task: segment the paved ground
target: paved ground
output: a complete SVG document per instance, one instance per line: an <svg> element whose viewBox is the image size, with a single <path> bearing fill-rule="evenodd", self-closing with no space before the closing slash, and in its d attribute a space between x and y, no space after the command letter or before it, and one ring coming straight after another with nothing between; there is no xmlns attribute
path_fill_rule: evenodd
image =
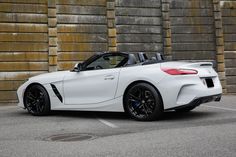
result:
<svg viewBox="0 0 236 157"><path fill-rule="evenodd" d="M57 112L50 116L42 117L34 117L30 115L25 111L12 106L0 107L0 157L12 157L16 156L23 157L27 156L32 157L43 156L41 157L53 156L57 157L64 156L79 156L83 157L90 156L112 156L121 156L126 157L130 156L137 157L147 156L160 157L174 156L185 157L198 156L225 157L236 157L236 96L224 96L220 103L213 103L205 104L199 107L191 113L182 114L173 112L169 112L165 114L162 120L153 122L139 122L131 120L125 115L121 113L67 112ZM63 142L51 141L53 137L57 140L55 135L59 134L80 135L88 134L94 137L90 140ZM75 140L71 136L66 140Z"/></svg>

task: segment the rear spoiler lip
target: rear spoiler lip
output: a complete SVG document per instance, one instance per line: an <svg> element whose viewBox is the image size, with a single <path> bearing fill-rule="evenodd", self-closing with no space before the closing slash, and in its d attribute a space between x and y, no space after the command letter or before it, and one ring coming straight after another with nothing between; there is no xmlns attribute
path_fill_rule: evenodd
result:
<svg viewBox="0 0 236 157"><path fill-rule="evenodd" d="M205 64L200 64L200 66L213 66L213 64L211 63L203 63Z"/></svg>
<svg viewBox="0 0 236 157"><path fill-rule="evenodd" d="M185 65L179 67L187 67L191 68L192 66L192 68L197 67L203 67L201 68L208 67L213 67L213 63L209 62L193 62L191 63L192 62L188 63Z"/></svg>
<svg viewBox="0 0 236 157"><path fill-rule="evenodd" d="M197 63L195 64L200 64L200 66L209 66L216 67L216 61L214 60L205 61L203 60L179 60L181 61L192 64Z"/></svg>

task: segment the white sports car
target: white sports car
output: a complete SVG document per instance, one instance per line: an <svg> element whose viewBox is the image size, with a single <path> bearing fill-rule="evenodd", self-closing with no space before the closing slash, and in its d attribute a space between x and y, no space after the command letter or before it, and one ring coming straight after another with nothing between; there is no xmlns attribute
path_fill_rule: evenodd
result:
<svg viewBox="0 0 236 157"><path fill-rule="evenodd" d="M122 53L116 53L98 53L82 63L77 64L72 71L62 71L44 74L30 78L24 84L20 86L17 92L19 102L18 106L26 109L33 115L43 115L47 114L52 110L95 111L104 111L127 112L133 118L137 120L154 120L160 117L164 111L173 110L185 112L193 109L203 103L214 101L220 101L222 92L222 88L217 74L213 68L212 62L189 62L167 61L161 59L163 58L159 55L149 61L144 53L138 53L139 62L136 58L134 54Z"/></svg>

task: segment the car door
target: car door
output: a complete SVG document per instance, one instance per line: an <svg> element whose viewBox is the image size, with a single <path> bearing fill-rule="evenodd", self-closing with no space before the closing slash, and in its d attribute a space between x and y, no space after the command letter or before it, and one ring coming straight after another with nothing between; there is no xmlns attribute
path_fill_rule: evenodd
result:
<svg viewBox="0 0 236 157"><path fill-rule="evenodd" d="M113 99L115 96L116 91L119 77L119 75L121 68L115 68L111 67L117 65L110 65L110 58L115 57L109 55L107 59L106 59L102 56L93 62L88 65L86 65L85 70L78 72L69 72L71 73L64 77L64 89L65 101L65 105L82 105L99 103Z"/></svg>

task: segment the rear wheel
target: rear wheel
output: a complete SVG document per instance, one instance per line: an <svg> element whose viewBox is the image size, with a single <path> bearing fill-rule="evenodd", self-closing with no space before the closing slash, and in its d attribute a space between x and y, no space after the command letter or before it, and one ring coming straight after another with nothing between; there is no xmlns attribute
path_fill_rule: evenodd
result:
<svg viewBox="0 0 236 157"><path fill-rule="evenodd" d="M137 83L129 88L124 96L124 107L126 112L133 118L137 120L144 121L156 120L157 119L162 115L163 111L163 106L160 95L159 94L154 87L149 84L145 83Z"/></svg>
<svg viewBox="0 0 236 157"><path fill-rule="evenodd" d="M187 107L176 109L174 110L177 112L189 112L195 108L197 107L195 106L187 106Z"/></svg>
<svg viewBox="0 0 236 157"><path fill-rule="evenodd" d="M37 84L30 86L26 91L24 95L24 102L25 106L29 113L36 116L40 116L48 114L50 111L50 100L47 91L40 85Z"/></svg>

